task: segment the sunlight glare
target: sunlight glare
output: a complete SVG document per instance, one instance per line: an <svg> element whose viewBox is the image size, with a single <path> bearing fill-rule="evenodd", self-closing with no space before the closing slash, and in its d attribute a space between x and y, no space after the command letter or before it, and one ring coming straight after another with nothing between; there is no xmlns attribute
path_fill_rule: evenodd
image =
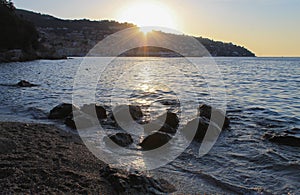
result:
<svg viewBox="0 0 300 195"><path fill-rule="evenodd" d="M174 15L170 9L166 6L160 2L156 1L136 1L135 3L127 5L120 10L117 17L119 21L124 22L131 22L139 26L140 27L146 27L152 26L153 28L146 28L140 30L145 34L152 31L153 30L159 30L158 28L154 28L154 27L163 27L172 29L176 29L177 27L174 21L175 21Z"/></svg>
<svg viewBox="0 0 300 195"><path fill-rule="evenodd" d="M155 27L139 27L139 31L143 32L144 35L147 35L149 33L154 31L152 30L156 30Z"/></svg>

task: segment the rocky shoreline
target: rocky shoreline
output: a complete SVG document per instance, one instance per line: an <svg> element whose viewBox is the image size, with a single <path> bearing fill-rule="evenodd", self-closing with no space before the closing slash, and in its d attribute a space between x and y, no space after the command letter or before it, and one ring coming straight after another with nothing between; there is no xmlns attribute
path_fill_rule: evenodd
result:
<svg viewBox="0 0 300 195"><path fill-rule="evenodd" d="M132 193L161 194L174 192L175 188L165 180L155 179L145 174L136 172L131 173L112 168L92 155L81 141L80 137L72 133L68 133L59 129L52 125L38 124L32 124L9 122L2 122L0 125L0 154L1 158L0 169L0 185L1 193L7 194L24 193L32 194L49 193L112 194L125 194Z"/></svg>
<svg viewBox="0 0 300 195"><path fill-rule="evenodd" d="M26 52L20 49L12 49L14 50L9 50L4 52L0 52L0 63L17 62L21 62L37 60L41 59L50 60L54 60L67 59L67 56L60 55L56 54L51 54L48 52L37 52L33 51L29 52Z"/></svg>

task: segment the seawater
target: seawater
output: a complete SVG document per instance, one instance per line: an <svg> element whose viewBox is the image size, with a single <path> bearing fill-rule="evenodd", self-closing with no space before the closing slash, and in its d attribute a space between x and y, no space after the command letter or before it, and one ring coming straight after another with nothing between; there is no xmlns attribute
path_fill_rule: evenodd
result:
<svg viewBox="0 0 300 195"><path fill-rule="evenodd" d="M261 193L284 194L290 193L299 195L300 179L300 148L273 144L261 138L267 132L278 133L293 129L297 132L294 136L300 136L300 58L195 58L191 62L181 58L119 58L106 65L105 60L94 58L87 59L93 66L86 67L81 74L89 76L76 79L86 85L83 89L79 88L73 88L77 72L82 64L84 58L72 58L74 59L52 61L46 60L41 60L29 62L0 64L0 121L12 121L50 123L56 123L63 127L58 121L50 121L46 119L47 114L53 107L62 102L72 102L73 90L78 90L82 104L93 101L110 106L129 103L149 106L144 110L146 117L151 120L162 113L168 108L180 115L182 126L194 117L197 111L195 107L201 103L212 104L226 110L231 122L230 129L223 131L214 146L207 155L199 157L197 153L200 143L193 143L175 160L160 168L149 172L165 179L176 185L179 193L242 193L257 194ZM40 86L29 88L21 88L14 86L19 80L27 80ZM217 65L216 74L212 74L207 72L211 59ZM86 95L85 90L94 92Z"/></svg>

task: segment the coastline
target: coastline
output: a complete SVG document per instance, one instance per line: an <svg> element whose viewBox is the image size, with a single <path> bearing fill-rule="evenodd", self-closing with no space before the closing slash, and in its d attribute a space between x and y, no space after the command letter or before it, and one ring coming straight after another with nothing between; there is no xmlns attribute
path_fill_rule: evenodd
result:
<svg viewBox="0 0 300 195"><path fill-rule="evenodd" d="M0 154L1 158L0 175L0 187L3 194L26 193L32 194L47 193L62 193L109 194L144 193L157 194L146 190L150 189L149 183L156 180L146 176L142 175L124 173L120 170L109 168L106 164L95 157L85 146L79 137L72 133L65 132L52 125L20 123L16 122L0 122ZM134 175L137 181L142 179L143 185L136 189L131 187L136 181L126 180L126 176L131 179ZM161 187L172 188L170 184L162 182ZM126 186L119 186L125 182ZM118 181L120 176L123 181ZM168 188L167 190L163 192L168 192Z"/></svg>
<svg viewBox="0 0 300 195"><path fill-rule="evenodd" d="M12 49L14 50L9 50L4 52L0 52L0 63L18 62L22 62L38 60L56 60L67 59L67 56L57 55L51 54L48 52L33 52L35 51L30 52L26 52L20 49Z"/></svg>

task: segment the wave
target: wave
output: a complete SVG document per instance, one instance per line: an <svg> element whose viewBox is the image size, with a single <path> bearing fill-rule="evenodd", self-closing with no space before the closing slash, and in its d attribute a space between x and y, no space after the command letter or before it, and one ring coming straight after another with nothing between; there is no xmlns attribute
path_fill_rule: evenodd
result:
<svg viewBox="0 0 300 195"><path fill-rule="evenodd" d="M182 172L186 173L190 175L193 175L194 178L197 177L204 180L213 186L218 187L227 192L227 193L244 194L272 194L261 188L248 188L244 186L242 186L227 182L224 180L218 179L214 176L206 173L202 171L195 171L183 168L174 164L171 165L180 170Z"/></svg>

